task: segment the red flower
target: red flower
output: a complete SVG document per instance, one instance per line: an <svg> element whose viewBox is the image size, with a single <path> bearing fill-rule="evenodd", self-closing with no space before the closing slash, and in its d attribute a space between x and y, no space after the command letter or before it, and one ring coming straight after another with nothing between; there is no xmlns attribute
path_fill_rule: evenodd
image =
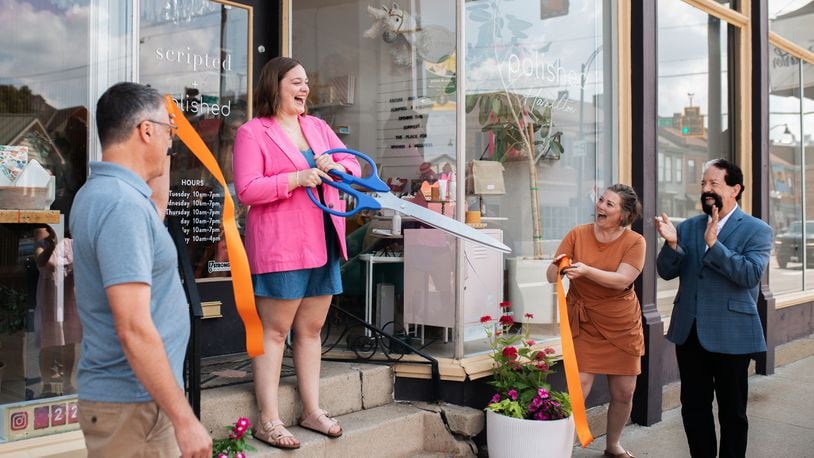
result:
<svg viewBox="0 0 814 458"><path fill-rule="evenodd" d="M502 316L501 316L499 321L501 325L506 326L512 326L514 323L513 318L509 315L504 315Z"/></svg>
<svg viewBox="0 0 814 458"><path fill-rule="evenodd" d="M532 319L534 318L534 315L531 313L525 313L525 318Z"/></svg>
<svg viewBox="0 0 814 458"><path fill-rule="evenodd" d="M544 351L538 351L540 352L536 352L534 356L534 359L540 361L538 360L543 360L545 359L545 355Z"/></svg>
<svg viewBox="0 0 814 458"><path fill-rule="evenodd" d="M555 352L554 348L548 347L544 349L544 352L547 354L554 354Z"/></svg>
<svg viewBox="0 0 814 458"><path fill-rule="evenodd" d="M506 309L510 308L511 304L509 301L501 301L499 305L500 309Z"/></svg>
<svg viewBox="0 0 814 458"><path fill-rule="evenodd" d="M516 348L512 346L508 346L503 349L502 354L505 357L511 360L513 360L517 358L517 356L518 352Z"/></svg>
<svg viewBox="0 0 814 458"><path fill-rule="evenodd" d="M489 315L485 315L480 318L480 322L485 324L486 323L490 322L492 319L493 318Z"/></svg>

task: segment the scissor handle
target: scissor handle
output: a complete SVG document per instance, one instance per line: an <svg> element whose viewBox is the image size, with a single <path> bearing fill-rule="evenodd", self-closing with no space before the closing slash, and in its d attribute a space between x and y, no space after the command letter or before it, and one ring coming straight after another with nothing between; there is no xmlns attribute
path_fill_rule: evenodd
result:
<svg viewBox="0 0 814 458"><path fill-rule="evenodd" d="M380 210L381 206L377 201L364 192L352 187L354 184L373 192L390 192L389 186L379 178L377 168L374 161L366 155L355 150L344 148L336 148L324 152L323 154L329 154L342 153L354 155L368 163L371 169L371 174L366 177L358 177L336 170L329 170L329 174L340 179L340 181L323 180L323 183L355 197L356 205L354 209L344 212L337 211L322 204L314 194L312 188L306 188L306 192L311 201L322 210L335 216L346 217L354 215L363 210Z"/></svg>

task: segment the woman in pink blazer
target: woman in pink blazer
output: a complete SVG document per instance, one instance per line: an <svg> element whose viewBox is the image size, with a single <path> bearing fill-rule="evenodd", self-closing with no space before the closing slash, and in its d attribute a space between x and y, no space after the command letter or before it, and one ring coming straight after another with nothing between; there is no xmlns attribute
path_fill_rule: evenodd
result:
<svg viewBox="0 0 814 458"><path fill-rule="evenodd" d="M333 169L358 176L361 168L354 156L346 154L324 155L327 149L345 147L328 125L320 119L306 115L306 101L309 91L307 75L302 65L294 59L279 57L271 60L263 67L254 96L256 117L239 128L234 146L234 182L239 201L250 208L247 217L245 239L258 311L263 324L265 354L253 359L254 381L260 417L255 437L279 448L299 448L299 441L285 428L278 409L278 390L285 339L293 325L294 332L294 361L303 408L300 425L332 437L343 434L340 425L320 408L318 399L321 352L320 334L333 296L342 292L338 257L347 259L344 219L324 213L309 200L304 189L309 186L327 207L343 211L345 204L334 187L320 185L322 181L331 179L327 172Z"/></svg>

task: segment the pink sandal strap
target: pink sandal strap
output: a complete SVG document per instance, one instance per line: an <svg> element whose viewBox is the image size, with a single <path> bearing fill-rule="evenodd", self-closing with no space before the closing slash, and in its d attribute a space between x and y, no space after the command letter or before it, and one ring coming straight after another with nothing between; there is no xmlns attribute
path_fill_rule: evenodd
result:
<svg viewBox="0 0 814 458"><path fill-rule="evenodd" d="M261 431L255 431L255 437L260 440L268 443L273 446L280 448L298 448L300 445L294 436L286 428L283 421L278 419L276 420L263 422ZM294 443L283 443L282 439L294 439Z"/></svg>
<svg viewBox="0 0 814 458"><path fill-rule="evenodd" d="M307 417L306 417L300 422L300 426L321 433L330 437L338 437L342 435L342 428L340 426L338 431L334 433L330 431L335 425L339 426L338 421L334 418L330 417L326 411L320 409L312 413Z"/></svg>

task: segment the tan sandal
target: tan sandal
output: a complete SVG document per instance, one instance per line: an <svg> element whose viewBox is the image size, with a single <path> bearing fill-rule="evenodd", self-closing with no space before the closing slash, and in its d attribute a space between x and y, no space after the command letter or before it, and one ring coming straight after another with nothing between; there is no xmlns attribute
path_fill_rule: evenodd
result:
<svg viewBox="0 0 814 458"><path fill-rule="evenodd" d="M626 450L620 453L613 453L607 450L605 450L603 456L603 457L616 458L636 458L632 453Z"/></svg>
<svg viewBox="0 0 814 458"><path fill-rule="evenodd" d="M302 427L325 435L334 438L340 437L343 432L336 419L328 416L328 413L320 409L314 412L307 417L303 418L299 424ZM331 433L331 429L335 426L339 426L339 430L335 433Z"/></svg>
<svg viewBox="0 0 814 458"><path fill-rule="evenodd" d="M279 420L267 421L263 423L260 429L255 428L254 433L254 437L274 447L282 449L296 449L300 447L300 443L285 427L283 421ZM288 438L294 439L295 443L294 444L283 442L284 439L290 439Z"/></svg>

